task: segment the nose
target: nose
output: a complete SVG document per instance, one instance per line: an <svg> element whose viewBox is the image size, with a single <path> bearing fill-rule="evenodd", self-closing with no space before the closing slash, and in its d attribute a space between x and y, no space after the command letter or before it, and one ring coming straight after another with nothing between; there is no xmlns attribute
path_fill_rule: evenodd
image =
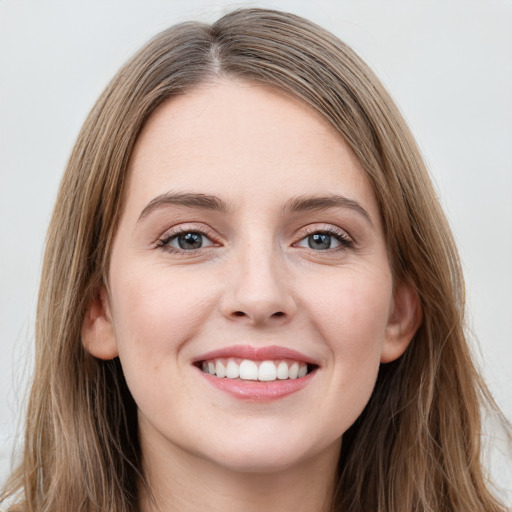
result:
<svg viewBox="0 0 512 512"><path fill-rule="evenodd" d="M286 324L295 314L297 308L293 292L293 284L286 269L286 265L282 258L269 248L262 250L253 250L249 247L238 255L234 264L229 270L225 292L221 300L221 312L229 320L248 323L257 326Z"/></svg>

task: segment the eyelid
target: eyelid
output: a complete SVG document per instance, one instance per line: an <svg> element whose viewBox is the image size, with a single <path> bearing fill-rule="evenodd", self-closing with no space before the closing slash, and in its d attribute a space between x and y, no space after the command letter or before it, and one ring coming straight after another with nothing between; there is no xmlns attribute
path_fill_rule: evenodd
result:
<svg viewBox="0 0 512 512"><path fill-rule="evenodd" d="M349 233L347 230L340 227L332 224L320 223L316 223L305 226L300 230L299 234L302 238L309 235L316 233L321 232L329 233L338 235L343 236L347 239L354 241L353 237Z"/></svg>
<svg viewBox="0 0 512 512"><path fill-rule="evenodd" d="M155 248L164 250L170 253L191 255L201 251L207 250L213 247L221 245L215 232L209 227L202 224L199 225L192 222L178 225L168 229L155 241ZM169 241L185 233L199 233L210 241L211 244L201 248L186 250L168 245Z"/></svg>
<svg viewBox="0 0 512 512"><path fill-rule="evenodd" d="M159 235L155 241L155 243L165 238L172 236L178 235L185 232L197 232L202 234L210 238L219 238L215 234L214 230L206 224L199 222L180 222L180 223L170 227L166 229Z"/></svg>
<svg viewBox="0 0 512 512"><path fill-rule="evenodd" d="M335 237L340 243L340 247L324 250L324 252L334 251L338 249L347 249L356 247L355 241L351 235L346 230L334 225L328 224L315 224L306 226L301 230L297 240L293 245L298 246L297 244L313 234L322 233Z"/></svg>

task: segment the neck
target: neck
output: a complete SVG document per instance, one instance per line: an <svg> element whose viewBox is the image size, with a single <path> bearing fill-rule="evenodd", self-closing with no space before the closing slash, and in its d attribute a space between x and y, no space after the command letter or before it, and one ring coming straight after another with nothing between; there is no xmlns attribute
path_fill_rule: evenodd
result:
<svg viewBox="0 0 512 512"><path fill-rule="evenodd" d="M265 472L243 472L224 467L189 453L176 453L178 449L174 448L164 455L160 452L153 452L150 446L143 446L144 460L144 471L148 486L141 486L140 509L144 512L197 512L207 510L211 512L242 510L246 512L281 512L285 511L304 512L328 512L331 508L340 443L336 443L317 455L300 461L288 468Z"/></svg>

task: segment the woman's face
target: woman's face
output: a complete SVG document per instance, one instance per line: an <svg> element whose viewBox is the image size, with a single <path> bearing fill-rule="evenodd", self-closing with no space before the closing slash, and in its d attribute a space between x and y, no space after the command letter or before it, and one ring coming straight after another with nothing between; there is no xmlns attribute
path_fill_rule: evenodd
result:
<svg viewBox="0 0 512 512"><path fill-rule="evenodd" d="M231 469L246 471L276 470L328 453L338 455L341 436L360 414L372 393L380 362L393 360L403 352L410 338L402 326L405 307L400 293L394 290L379 211L373 191L357 159L336 131L319 115L284 93L259 85L233 81L224 81L195 89L162 105L150 118L138 140L131 159L125 204L111 254L109 298L103 300L103 322L112 329L86 345L93 354L105 358L119 355L128 384L139 410L141 445L161 455L188 454Z"/></svg>

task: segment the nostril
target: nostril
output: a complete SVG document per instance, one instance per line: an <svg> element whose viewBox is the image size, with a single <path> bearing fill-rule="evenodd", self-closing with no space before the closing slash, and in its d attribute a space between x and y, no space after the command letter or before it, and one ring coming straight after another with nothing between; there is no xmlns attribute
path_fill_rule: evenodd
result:
<svg viewBox="0 0 512 512"><path fill-rule="evenodd" d="M241 311L235 311L234 310L233 315L237 317L243 317L248 315L245 312ZM281 317L285 315L285 313L281 311L279 311L272 314L271 317Z"/></svg>

